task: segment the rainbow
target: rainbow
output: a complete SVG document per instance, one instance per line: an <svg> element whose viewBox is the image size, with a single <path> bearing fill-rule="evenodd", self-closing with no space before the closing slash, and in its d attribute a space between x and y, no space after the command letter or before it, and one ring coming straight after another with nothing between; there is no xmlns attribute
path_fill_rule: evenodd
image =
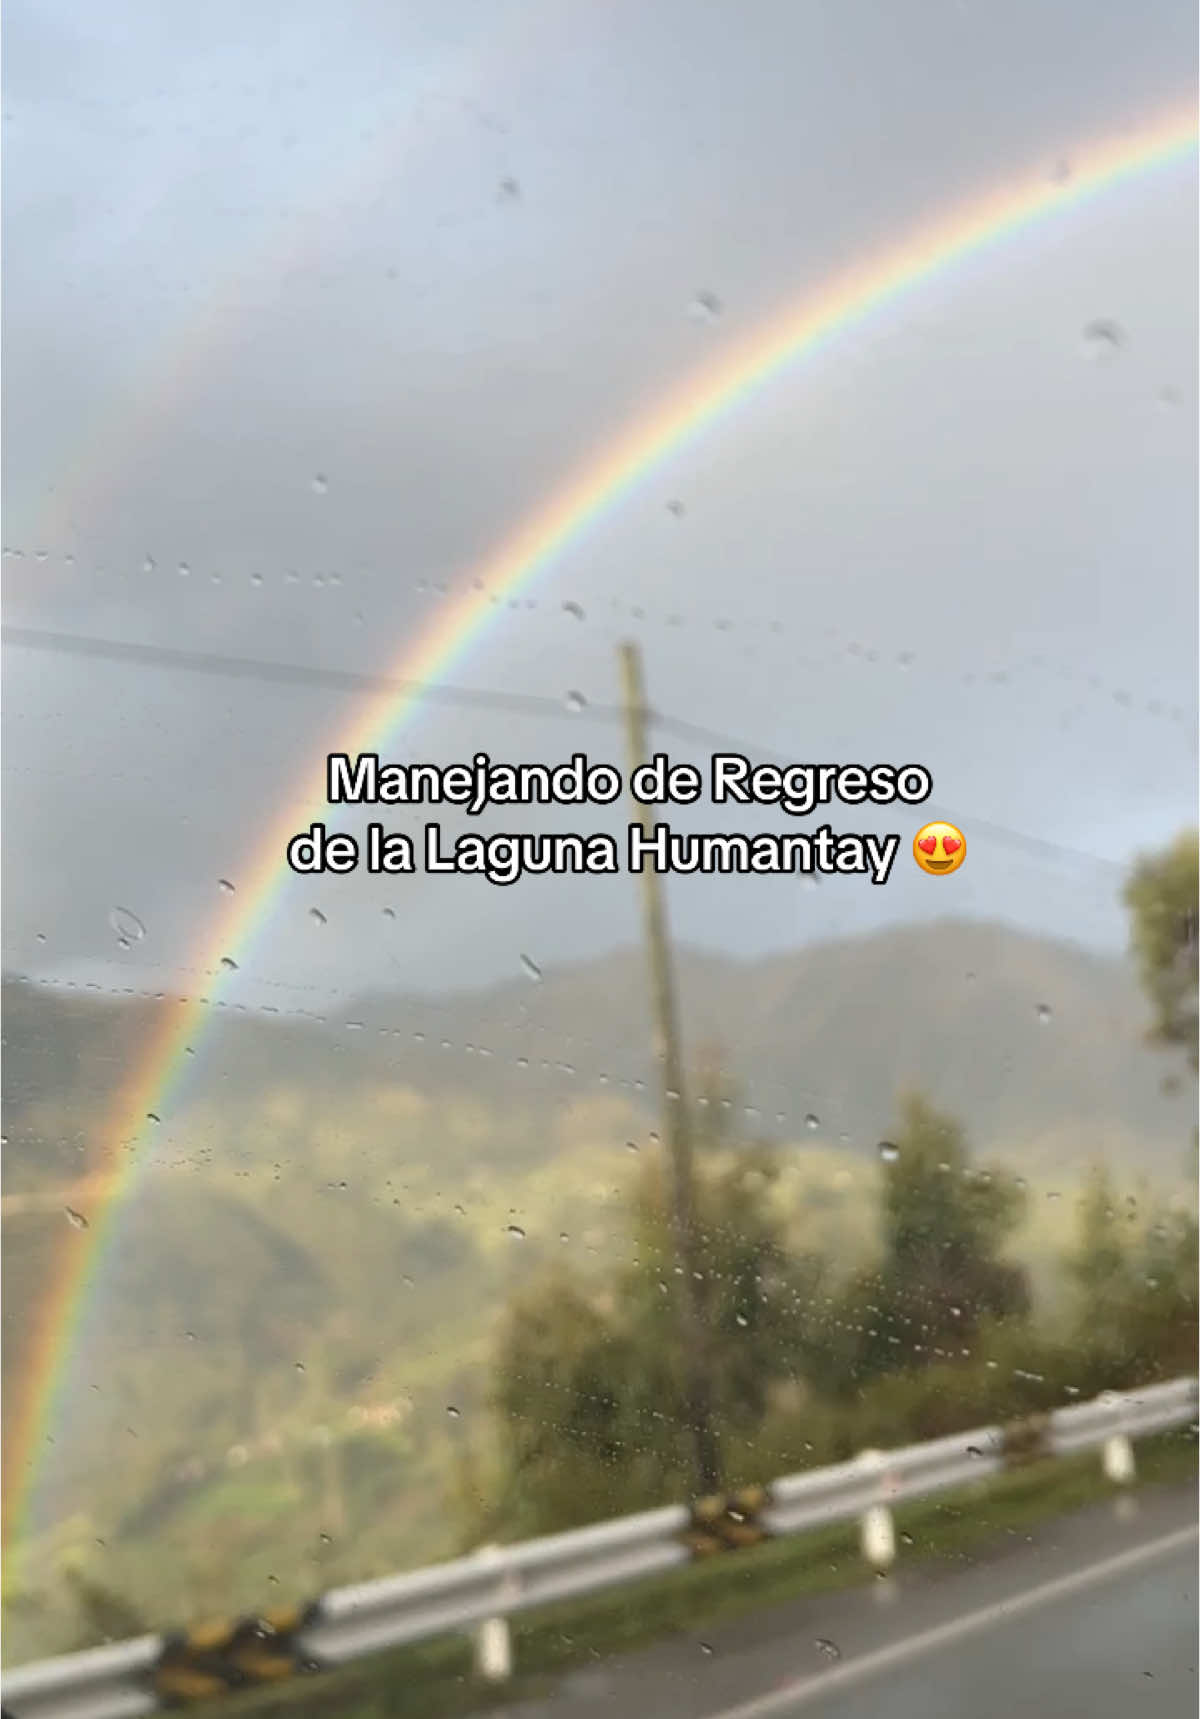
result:
<svg viewBox="0 0 1200 1719"><path fill-rule="evenodd" d="M479 635L495 605L543 572L574 539L672 455L800 359L824 350L838 336L971 255L978 254L1107 189L1191 156L1196 144L1196 116L1190 111L1082 154L1065 184L1044 180L996 192L924 226L901 243L839 276L732 347L629 428L567 482L474 571L418 638L401 652L393 674L410 686L372 695L331 750L381 752L420 701L423 683L434 681L461 659ZM163 1114L181 1089L191 1044L201 1035L208 1008L221 1005L232 962L243 963L290 874L283 855L290 835L321 813L324 763L306 765L295 794L266 829L254 856L206 937L197 966L215 977L208 993L163 1010L157 1031L118 1096L104 1144L100 1172L106 1179L106 1199L83 1235L73 1235L52 1292L39 1310L5 1488L5 1501L17 1500L12 1538L32 1515L38 1452L63 1414L89 1301L124 1205L153 1153L153 1114ZM309 810L298 820L297 801Z"/></svg>

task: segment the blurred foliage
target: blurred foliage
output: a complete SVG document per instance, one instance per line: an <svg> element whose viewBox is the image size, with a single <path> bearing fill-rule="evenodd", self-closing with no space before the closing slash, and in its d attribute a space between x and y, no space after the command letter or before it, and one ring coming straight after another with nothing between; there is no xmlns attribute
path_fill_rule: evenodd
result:
<svg viewBox="0 0 1200 1719"><path fill-rule="evenodd" d="M872 1266L855 1274L840 1300L827 1330L808 1356L808 1373L814 1384L838 1399L854 1397L868 1380L910 1365L921 1354L933 1359L958 1351L982 1321L1025 1315L1031 1302L1025 1271L998 1256L1018 1225L1024 1205L1023 1189L1002 1172L972 1167L961 1127L914 1094L902 1102L903 1124L893 1140L883 1144L882 1257Z"/></svg>
<svg viewBox="0 0 1200 1719"><path fill-rule="evenodd" d="M1140 859L1125 889L1125 901L1131 915L1131 946L1154 1011L1153 1037L1163 1045L1183 1048L1193 1071L1197 1069L1198 899L1200 892L1197 831L1183 832L1166 850Z"/></svg>

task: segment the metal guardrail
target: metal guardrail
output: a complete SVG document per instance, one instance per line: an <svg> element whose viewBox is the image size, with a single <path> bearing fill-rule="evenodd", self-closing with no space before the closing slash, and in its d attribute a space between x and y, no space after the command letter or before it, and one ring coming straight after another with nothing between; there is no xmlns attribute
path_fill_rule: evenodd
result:
<svg viewBox="0 0 1200 1719"><path fill-rule="evenodd" d="M1128 1393L1112 1393L1007 1427L987 1427L888 1452L867 1452L848 1462L780 1479L766 1489L652 1511L503 1548L495 1547L429 1568L333 1590L302 1611L235 1620L177 1635L144 1637L19 1668L3 1676L3 1719L129 1719L174 1705L339 1665L370 1653L437 1635L490 1627L518 1612L656 1574L706 1554L723 1554L761 1539L858 1519L864 1523L864 1554L869 1557L867 1523L884 1518L882 1559L890 1562L891 1507L982 1479L1039 1455L1059 1456L1102 1446L1106 1472L1117 1481L1133 1478L1130 1440L1196 1421L1198 1382L1190 1377Z"/></svg>

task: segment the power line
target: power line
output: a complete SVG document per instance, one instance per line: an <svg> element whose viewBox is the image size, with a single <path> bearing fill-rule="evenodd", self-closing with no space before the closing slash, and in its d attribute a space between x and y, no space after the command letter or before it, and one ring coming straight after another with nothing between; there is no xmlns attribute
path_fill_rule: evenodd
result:
<svg viewBox="0 0 1200 1719"><path fill-rule="evenodd" d="M1030 835L993 821L964 815L960 808L953 816L954 823L961 822L971 833L1023 851L1031 856L1085 864L1121 873L1126 869L1123 863L1091 852ZM719 746L784 766L794 761L762 744L680 719L659 715L653 720L660 730L710 747ZM932 819L952 816L944 809L925 801L920 810Z"/></svg>
<svg viewBox="0 0 1200 1719"><path fill-rule="evenodd" d="M0 631L4 644L81 658L134 664L141 667L171 668L191 673L283 685L306 685L339 690L415 691L431 702L474 708L507 710L517 714L542 715L620 722L622 714L618 706L594 705L579 698L558 700L545 696L504 692L492 689L459 688L413 678L233 656L222 653L188 651L175 648L5 625Z"/></svg>
<svg viewBox="0 0 1200 1719"><path fill-rule="evenodd" d="M558 700L542 695L454 687L416 679L204 652L7 625L0 629L0 638L6 644L70 656L281 685L325 687L334 690L416 692L431 703L470 709L503 710L515 714L618 724L624 720L621 706L586 702L575 695ZM1039 859L1088 865L1114 874L1125 870L1122 862L1020 831L992 820L972 817L966 820L973 834ZM651 710L646 719L658 731L709 746L733 749L785 766L795 762L767 745ZM932 818L944 815L939 808L925 804ZM964 815L959 808L952 818L957 823Z"/></svg>

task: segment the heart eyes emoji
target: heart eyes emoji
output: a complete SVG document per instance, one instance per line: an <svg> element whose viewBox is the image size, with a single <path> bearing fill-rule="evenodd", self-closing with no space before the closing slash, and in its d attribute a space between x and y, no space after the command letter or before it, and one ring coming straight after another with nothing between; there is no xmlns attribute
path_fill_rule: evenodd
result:
<svg viewBox="0 0 1200 1719"><path fill-rule="evenodd" d="M918 866L929 875L945 875L957 870L965 860L966 844L962 832L953 826L940 821L925 826L914 839L913 854Z"/></svg>

